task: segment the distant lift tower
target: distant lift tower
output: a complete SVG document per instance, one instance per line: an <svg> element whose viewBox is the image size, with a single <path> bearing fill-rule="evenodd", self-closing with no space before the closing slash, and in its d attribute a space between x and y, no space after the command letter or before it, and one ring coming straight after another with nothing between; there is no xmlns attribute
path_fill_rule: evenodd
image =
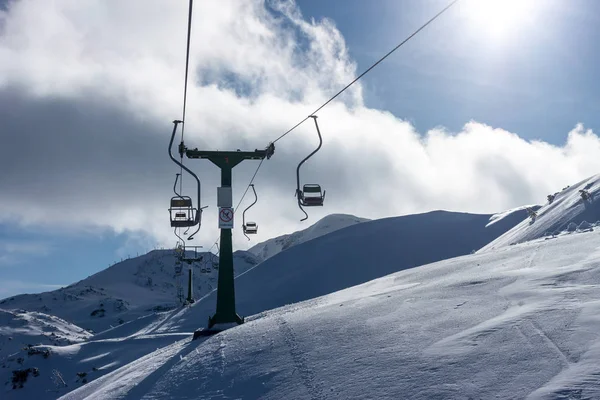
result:
<svg viewBox="0 0 600 400"><path fill-rule="evenodd" d="M220 241L216 313L209 319L207 329L200 329L195 332L194 338L201 336L213 334L229 327L244 323L244 319L236 313L234 279L232 240L233 219L232 196L232 169L244 160L258 160L269 159L274 153L274 146L272 142L265 150L245 151L207 151L195 149L188 149L183 142L179 146L179 152L181 156L185 155L190 159L207 159L221 169L221 186L218 190ZM180 121L174 121L175 125Z"/></svg>

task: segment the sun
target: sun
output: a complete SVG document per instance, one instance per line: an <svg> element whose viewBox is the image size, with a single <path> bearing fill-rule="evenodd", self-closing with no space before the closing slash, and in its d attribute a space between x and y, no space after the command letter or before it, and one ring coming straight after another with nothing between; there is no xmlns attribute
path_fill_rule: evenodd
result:
<svg viewBox="0 0 600 400"><path fill-rule="evenodd" d="M510 36L531 24L534 20L539 7L544 0L467 0L464 4L463 10L466 18L480 34L496 39L503 39Z"/></svg>

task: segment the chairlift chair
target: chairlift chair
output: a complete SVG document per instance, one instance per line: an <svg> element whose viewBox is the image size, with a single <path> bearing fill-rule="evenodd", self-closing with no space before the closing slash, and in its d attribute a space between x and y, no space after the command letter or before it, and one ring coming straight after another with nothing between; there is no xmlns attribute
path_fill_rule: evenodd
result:
<svg viewBox="0 0 600 400"><path fill-rule="evenodd" d="M178 124L183 122L175 119L171 138L169 144L168 151L170 159L187 172L195 179L197 188L197 201L198 207L193 206L192 198L188 196L184 196L177 192L176 188L180 175L176 173L176 179L173 188L175 196L171 198L169 210L171 227L178 228L189 228L197 225L197 229L187 238L191 241L200 230L202 210L207 207L200 207L200 192L201 186L200 181L196 174L175 158L172 153L172 148ZM180 153L183 158L183 139L180 145Z"/></svg>
<svg viewBox="0 0 600 400"><path fill-rule="evenodd" d="M256 222L246 222L245 218L245 214L257 201L258 200L254 184L249 184L252 188L255 198L254 202L251 204L244 210L243 215L243 221L242 226L243 230L243 234L250 240L250 238L246 235L253 234L257 234L258 228L258 226Z"/></svg>
<svg viewBox="0 0 600 400"><path fill-rule="evenodd" d="M170 201L170 206L169 210L171 223L171 227L181 228L184 227L191 227L197 225L199 222L199 214L197 209L193 207L192 199L188 196L173 196Z"/></svg>
<svg viewBox="0 0 600 400"><path fill-rule="evenodd" d="M256 223L257 222L247 222L243 227L244 233L247 234L257 234L258 227Z"/></svg>
<svg viewBox="0 0 600 400"><path fill-rule="evenodd" d="M301 191L300 188L300 167L322 147L322 138L317 121L317 116L313 115L309 116L314 120L319 140L319 144L317 148L299 163L297 170L297 184L296 195L299 207L306 217L300 220L303 221L308 219L308 214L304 211L303 206L323 206L325 196L325 192L319 184L304 184Z"/></svg>
<svg viewBox="0 0 600 400"><path fill-rule="evenodd" d="M325 192L321 190L320 185L316 184L303 184L303 189L299 194L299 200L303 206L323 206L325 196Z"/></svg>
<svg viewBox="0 0 600 400"><path fill-rule="evenodd" d="M203 254L201 253L199 249L202 249L202 246L185 246L185 242L181 238L176 247L175 252L177 260L180 264L184 262L190 265L197 262L202 262L204 258ZM187 253L194 252L191 254Z"/></svg>

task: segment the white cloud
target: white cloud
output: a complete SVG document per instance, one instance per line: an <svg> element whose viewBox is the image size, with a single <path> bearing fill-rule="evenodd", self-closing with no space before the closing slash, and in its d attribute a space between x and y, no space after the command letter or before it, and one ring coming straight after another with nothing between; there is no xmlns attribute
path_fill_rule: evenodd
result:
<svg viewBox="0 0 600 400"><path fill-rule="evenodd" d="M174 244L166 212L176 168L167 158L166 147L171 127L168 122L181 116L187 4L167 1L60 1L24 0L12 3L8 12L0 14L0 116L8 128L0 131L2 142L10 145L0 148L0 168L19 172L0 176L0 215L12 217L24 224L43 224L84 229L107 226L118 231L146 232L165 245ZM579 125L569 133L564 147L524 140L512 133L469 121L459 133L437 129L419 134L410 123L385 111L364 107L359 83L348 94L319 113L319 122L324 138L324 148L302 168L304 181L321 183L328 192L324 208L309 210L310 223L329 213L343 212L371 218L441 209L476 212L495 212L525 203L544 202L545 195L597 172L600 166L600 139ZM273 12L261 1L224 0L195 2L186 144L219 149L259 149L307 115L356 75L355 65L349 57L344 40L332 21L305 21L292 1L272 2ZM317 135L310 120L277 144L275 156L263 165L256 182L260 202L249 212L259 225L259 239L308 226L298 222L301 216L294 199L296 164L317 145ZM203 233L198 236L203 245L217 238L216 189L219 183L218 170L207 161L189 161L203 180L203 202L211 206L205 213ZM257 164L247 160L234 170L234 194L240 196ZM239 247L248 245L239 228L234 239ZM191 193L190 178L186 177L186 187ZM241 213L235 220L240 227Z"/></svg>
<svg viewBox="0 0 600 400"><path fill-rule="evenodd" d="M23 258L38 257L42 257L48 255L52 251L52 247L49 243L37 241L25 241L27 242L12 240L0 239L0 266L10 265L14 265L22 262Z"/></svg>

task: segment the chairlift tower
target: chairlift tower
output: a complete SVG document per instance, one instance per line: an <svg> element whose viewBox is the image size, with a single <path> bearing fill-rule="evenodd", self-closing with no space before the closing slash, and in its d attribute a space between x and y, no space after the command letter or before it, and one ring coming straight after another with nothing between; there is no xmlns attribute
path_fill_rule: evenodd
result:
<svg viewBox="0 0 600 400"><path fill-rule="evenodd" d="M228 224L220 223L220 248L218 272L217 298L216 313L209 318L207 330L196 331L193 338L218 331L218 325L242 324L245 320L236 313L235 300L232 237L233 220L232 197L232 169L244 160L259 160L268 159L274 154L274 146L272 142L265 150L243 151L207 151L195 149L188 149L183 142L179 146L179 152L181 156L185 155L188 159L207 159L221 169L221 186L218 190L218 199L219 215L228 215Z"/></svg>
<svg viewBox="0 0 600 400"><path fill-rule="evenodd" d="M182 275L183 275L182 271L183 267L181 262L178 258L175 263L175 278L176 282L177 298L180 303L183 303L184 298L183 291L183 284Z"/></svg>

